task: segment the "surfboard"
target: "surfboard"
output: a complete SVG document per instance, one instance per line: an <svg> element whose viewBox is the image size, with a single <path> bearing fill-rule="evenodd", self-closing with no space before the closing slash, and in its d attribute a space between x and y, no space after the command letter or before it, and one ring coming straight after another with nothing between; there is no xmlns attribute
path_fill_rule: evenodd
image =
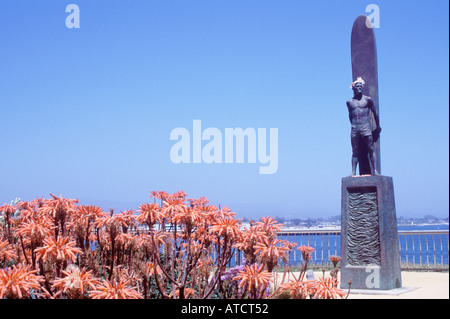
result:
<svg viewBox="0 0 450 319"><path fill-rule="evenodd" d="M352 74L353 82L360 76L365 82L363 94L370 97L373 101L376 110L379 116L378 86L377 63L377 54L374 30L368 17L364 15L360 15L355 20L352 28L351 37L351 52ZM370 163L364 143L358 148L361 150L359 158L359 171L360 175L371 174ZM381 175L380 144L379 133L375 131L376 127L375 120L371 111L371 121L376 155L377 159L375 164L378 171Z"/></svg>

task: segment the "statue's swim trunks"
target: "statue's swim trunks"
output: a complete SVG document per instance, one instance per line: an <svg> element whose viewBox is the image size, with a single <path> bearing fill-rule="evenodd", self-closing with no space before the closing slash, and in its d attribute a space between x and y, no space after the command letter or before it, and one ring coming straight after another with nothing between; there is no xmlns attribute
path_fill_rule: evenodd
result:
<svg viewBox="0 0 450 319"><path fill-rule="evenodd" d="M372 131L371 128L370 123L363 123L361 124L352 124L351 129L351 137L363 137L372 135Z"/></svg>

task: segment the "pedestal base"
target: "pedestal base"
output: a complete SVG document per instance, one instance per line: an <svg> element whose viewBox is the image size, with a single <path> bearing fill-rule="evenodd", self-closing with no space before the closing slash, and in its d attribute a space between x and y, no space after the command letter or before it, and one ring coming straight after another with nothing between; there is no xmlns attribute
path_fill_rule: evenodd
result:
<svg viewBox="0 0 450 319"><path fill-rule="evenodd" d="M396 216L393 183L392 178L387 176L356 176L342 178L341 227L341 288L348 288L348 281L352 280L351 288L358 289L374 289L387 290L401 287L401 274L399 245Z"/></svg>

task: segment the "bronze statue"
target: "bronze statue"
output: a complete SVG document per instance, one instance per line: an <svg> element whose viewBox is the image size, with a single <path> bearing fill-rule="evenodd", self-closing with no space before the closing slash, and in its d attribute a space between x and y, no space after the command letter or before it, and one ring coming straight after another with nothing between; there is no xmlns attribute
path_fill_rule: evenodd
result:
<svg viewBox="0 0 450 319"><path fill-rule="evenodd" d="M377 139L381 130L379 123L379 118L372 99L368 96L363 95L364 80L360 77L352 83L351 87L353 90L354 94L353 98L347 101L347 105L349 113L349 117L351 124L352 165L352 175L356 176L356 169L360 156L368 156L371 164L371 175L379 175L375 165L377 161L374 145L374 139ZM376 124L376 128L373 132L370 121L370 111L372 111ZM361 148L365 145L367 154L360 154Z"/></svg>

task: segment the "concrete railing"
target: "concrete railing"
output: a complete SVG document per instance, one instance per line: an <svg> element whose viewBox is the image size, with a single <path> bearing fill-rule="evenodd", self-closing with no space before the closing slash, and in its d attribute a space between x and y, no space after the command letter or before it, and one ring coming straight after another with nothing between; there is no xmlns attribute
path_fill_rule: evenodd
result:
<svg viewBox="0 0 450 319"><path fill-rule="evenodd" d="M440 268L449 269L449 230L434 230L432 231L399 231L399 242L402 259L401 259L403 268Z"/></svg>
<svg viewBox="0 0 450 319"><path fill-rule="evenodd" d="M449 230L417 231L410 231L398 230L402 269L449 269ZM341 248L340 229L305 229L297 230L283 229L278 234L279 238L288 240L292 242L296 242L299 246L304 245L314 247L315 251L310 262L311 266L318 265L326 265L330 264L328 257L332 255L341 255ZM301 255L299 251L295 249L291 253L290 261L293 266L301 264Z"/></svg>

